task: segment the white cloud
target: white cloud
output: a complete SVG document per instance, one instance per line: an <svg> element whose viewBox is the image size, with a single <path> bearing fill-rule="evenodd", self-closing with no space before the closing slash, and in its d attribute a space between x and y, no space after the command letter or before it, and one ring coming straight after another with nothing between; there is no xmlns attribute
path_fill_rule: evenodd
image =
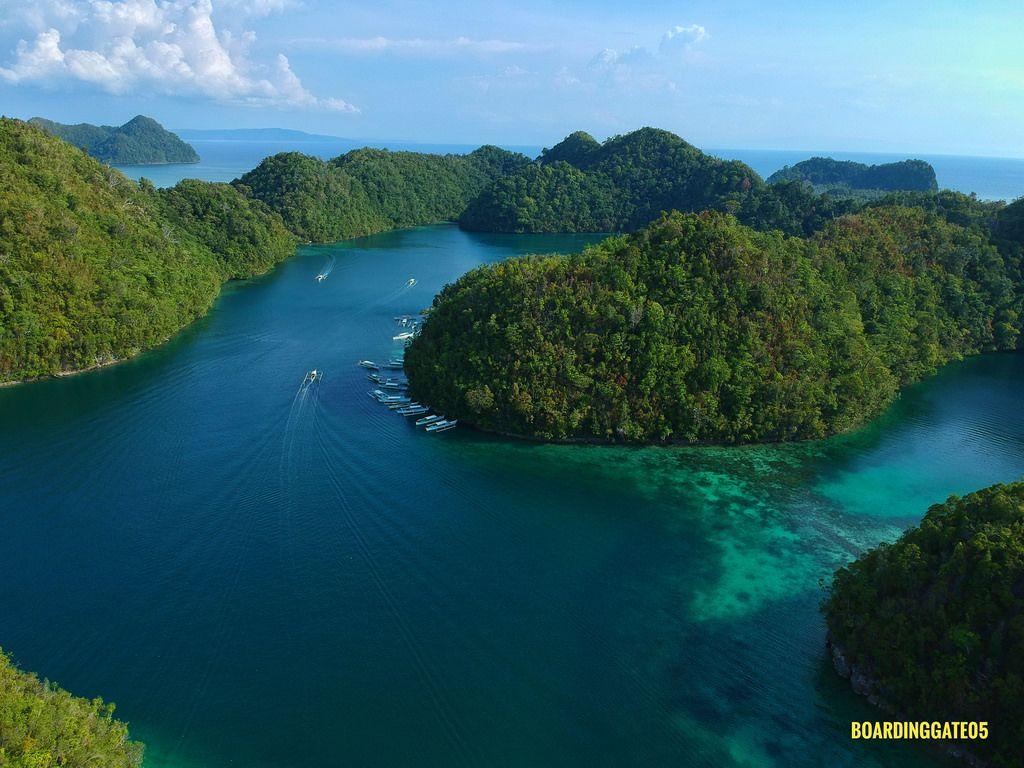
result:
<svg viewBox="0 0 1024 768"><path fill-rule="evenodd" d="M532 50L533 46L519 42L496 39L486 39L478 40L462 36L448 39L428 38L393 38L378 36L366 38L301 38L290 41L296 44L329 49L354 54L365 54L387 52L416 55L442 56L463 53L483 55L499 54Z"/></svg>
<svg viewBox="0 0 1024 768"><path fill-rule="evenodd" d="M688 26L674 26L665 32L657 48L653 50L643 46L636 46L623 50L607 48L596 54L582 71L575 73L562 69L555 77L555 85L562 88L577 87L618 87L636 90L661 90L674 91L678 88L676 80L686 65L698 59L696 47L711 36L702 25L693 24Z"/></svg>
<svg viewBox="0 0 1024 768"><path fill-rule="evenodd" d="M686 53L692 50L694 46L706 40L709 36L707 30L701 25L694 24L687 26L675 26L666 31L662 38L658 51L663 55L671 55L682 52Z"/></svg>
<svg viewBox="0 0 1024 768"><path fill-rule="evenodd" d="M319 97L306 90L283 54L266 63L256 62L249 53L256 36L251 32L236 34L215 27L211 0L88 0L73 6L66 2L21 3L23 28L38 29L33 39L21 39L8 66L0 66L0 79L13 84L31 84L57 87L81 82L114 94L145 93L203 97L223 102L260 106L296 107L348 112L359 110L341 99ZM280 0L260 0L254 5L265 10L280 6Z"/></svg>

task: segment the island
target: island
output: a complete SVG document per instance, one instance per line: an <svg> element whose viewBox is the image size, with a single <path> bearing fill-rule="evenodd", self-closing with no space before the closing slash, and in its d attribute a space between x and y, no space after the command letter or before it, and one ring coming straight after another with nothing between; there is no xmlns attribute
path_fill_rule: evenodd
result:
<svg viewBox="0 0 1024 768"><path fill-rule="evenodd" d="M194 148L151 118L139 114L121 126L99 126L86 123L74 124L62 124L39 117L32 118L29 122L45 131L78 147L102 162L115 165L153 165L179 163L197 163L200 159Z"/></svg>
<svg viewBox="0 0 1024 768"><path fill-rule="evenodd" d="M988 723L989 738L955 745L994 766L1017 766L1024 751L1024 599L1024 482L994 486L932 506L921 521L892 544L881 544L837 571L823 605L834 664L841 675L851 679L855 690L888 711L884 719Z"/></svg>
<svg viewBox="0 0 1024 768"><path fill-rule="evenodd" d="M916 206L887 205L840 217L809 238L789 237L778 231L758 232L723 212L669 213L633 235L613 237L579 255L519 258L474 269L436 296L420 335L410 344L404 360L413 396L439 412L484 430L542 440L713 443L729 444L821 438L856 427L886 408L901 387L925 377L945 363L971 354L1016 348L1020 336L1023 298L1019 259L1004 255L981 228L966 228Z"/></svg>
<svg viewBox="0 0 1024 768"><path fill-rule="evenodd" d="M293 252L296 240L275 213L230 185L189 180L164 190L137 183L71 145L19 120L1 119L0 124L0 174L6 182L0 204L0 383L87 369L124 359L162 342L208 310L225 280L260 274Z"/></svg>
<svg viewBox="0 0 1024 768"><path fill-rule="evenodd" d="M260 275L293 253L298 241L323 242L456 218L469 200L498 176L529 161L524 156L487 146L464 156L359 149L328 162L295 152L274 155L231 185L186 179L170 189L157 189L145 181L138 183L33 124L6 118L0 122L0 172L7 185L0 202L0 342L0 384L85 370L127 359L164 341L209 310L224 281Z"/></svg>
<svg viewBox="0 0 1024 768"><path fill-rule="evenodd" d="M897 162L873 165L824 157L815 157L783 168L771 175L767 180L769 184L791 181L800 181L808 183L817 191L840 189L886 191L937 191L938 185L933 167L925 161L912 159Z"/></svg>
<svg viewBox="0 0 1024 768"><path fill-rule="evenodd" d="M51 683L19 669L7 654L0 650L0 764L17 768L35 766L98 766L102 768L139 768L142 764L143 744L129 740L127 724L113 718L114 705L97 698L89 699L77 697Z"/></svg>

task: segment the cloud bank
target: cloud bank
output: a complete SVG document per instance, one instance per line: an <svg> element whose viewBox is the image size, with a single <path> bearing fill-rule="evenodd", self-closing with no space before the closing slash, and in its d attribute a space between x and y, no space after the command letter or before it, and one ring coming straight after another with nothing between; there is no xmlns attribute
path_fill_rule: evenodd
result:
<svg viewBox="0 0 1024 768"><path fill-rule="evenodd" d="M224 103L353 112L359 109L342 99L316 96L305 88L282 53L266 62L256 61L250 52L256 36L251 31L238 34L215 27L212 0L88 0L76 3L54 0L47 2L13 2L7 24L20 21L23 28L36 29L34 37L20 39L8 64L0 66L0 80L16 85L25 84L57 87L83 83L113 94L157 93L165 95L207 98ZM251 9L265 14L283 6L281 1L265 0L255 3ZM235 0L221 0L232 6Z"/></svg>

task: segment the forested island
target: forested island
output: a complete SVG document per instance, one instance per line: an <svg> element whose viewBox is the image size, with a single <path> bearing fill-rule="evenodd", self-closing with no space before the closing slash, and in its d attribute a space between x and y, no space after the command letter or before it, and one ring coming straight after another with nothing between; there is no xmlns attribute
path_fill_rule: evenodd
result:
<svg viewBox="0 0 1024 768"><path fill-rule="evenodd" d="M484 146L467 155L435 155L411 152L370 149L355 150L328 161L296 152L281 153L266 159L236 182L237 187L280 214L288 227L302 239L314 242L327 242L374 233L393 228L456 220L473 198L494 181L529 163L526 156L491 146Z"/></svg>
<svg viewBox="0 0 1024 768"><path fill-rule="evenodd" d="M577 255L521 258L475 269L438 294L421 334L407 350L406 367L414 395L441 412L487 430L547 440L658 441L741 443L819 438L847 430L878 414L902 387L934 372L942 364L971 354L1016 348L1020 339L1022 304L1019 240L1021 201L986 220L992 209L961 195L932 201L932 211L909 205L872 206L830 222L809 239L756 231L726 213L668 214L634 235L614 237ZM986 223L966 227L949 219L973 220Z"/></svg>
<svg viewBox="0 0 1024 768"><path fill-rule="evenodd" d="M930 507L920 524L904 533L895 543L879 545L836 573L824 606L836 670L853 681L854 688L902 719L948 722L988 721L990 738L965 744L972 754L1004 768L1019 766L1024 750L1024 610L1024 482L995 486Z"/></svg>
<svg viewBox="0 0 1024 768"><path fill-rule="evenodd" d="M814 157L791 166L787 166L771 175L767 180L769 184L793 181L808 182L817 192L846 189L853 190L937 192L938 186L934 170L930 164L921 160L911 160L875 165L871 165L850 161L841 161L824 157Z"/></svg>
<svg viewBox="0 0 1024 768"><path fill-rule="evenodd" d="M260 274L293 252L296 238L284 228L279 216L230 185L185 180L171 189L158 190L148 183L138 184L73 146L21 121L2 119L0 123L0 245L0 383L89 368L129 357L165 340L209 309L224 280Z"/></svg>
<svg viewBox="0 0 1024 768"><path fill-rule="evenodd" d="M43 768L49 766L96 766L100 768L139 768L142 764L143 744L129 740L127 725L113 718L114 705L105 703L100 698L88 699L76 697L52 683L17 668L6 654L0 649L0 765L15 768Z"/></svg>
<svg viewBox="0 0 1024 768"><path fill-rule="evenodd" d="M74 124L61 124L39 117L32 118L29 122L45 131L78 147L97 159L108 164L135 165L152 165L176 163L197 163L200 159L193 147L149 117L139 115L121 126L99 126L86 123Z"/></svg>
<svg viewBox="0 0 1024 768"><path fill-rule="evenodd" d="M576 132L532 161L497 181L471 202L458 221L467 230L507 232L596 232L635 231L666 211L696 212L714 209L736 215L742 222L760 229L779 229L789 234L811 234L824 221L850 211L856 203L843 199L849 195L822 195L804 176L793 170L783 178L775 174L767 185L754 170L739 161L728 161L709 156L668 131L646 128L599 143L585 132ZM937 188L932 167L919 161L872 167L823 159L807 162L831 164L833 186L867 184L877 190L933 191ZM794 168L807 168L804 162Z"/></svg>
<svg viewBox="0 0 1024 768"><path fill-rule="evenodd" d="M260 275L291 254L299 241L325 242L392 229L456 218L469 200L494 179L529 161L526 157L488 146L462 157L359 149L328 162L295 152L272 156L232 185L186 180L169 189L157 189L147 182L136 183L74 147L23 121L0 120L0 179L6 191L0 198L0 383L81 370L128 358L165 340L208 310L225 280Z"/></svg>

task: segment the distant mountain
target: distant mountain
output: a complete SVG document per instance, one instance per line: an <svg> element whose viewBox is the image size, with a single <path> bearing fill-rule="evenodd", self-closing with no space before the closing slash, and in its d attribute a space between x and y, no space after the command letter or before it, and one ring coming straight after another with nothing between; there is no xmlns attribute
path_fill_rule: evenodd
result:
<svg viewBox="0 0 1024 768"><path fill-rule="evenodd" d="M806 181L819 188L846 187L857 190L914 191L936 191L938 187L933 167L925 161L910 159L898 162L875 165L870 165L849 161L841 161L824 157L814 157L791 166L787 166L770 176L767 181L771 184L787 181Z"/></svg>
<svg viewBox="0 0 1024 768"><path fill-rule="evenodd" d="M110 164L139 165L199 162L200 158L193 148L151 118L139 115L121 126L98 126L85 123L71 125L58 123L39 117L32 118L29 122L49 133L79 147L97 159Z"/></svg>
<svg viewBox="0 0 1024 768"><path fill-rule="evenodd" d="M176 133L184 139L195 140L232 140L255 141L344 141L341 137L308 133L300 130L276 128L247 128L243 129L177 129Z"/></svg>

